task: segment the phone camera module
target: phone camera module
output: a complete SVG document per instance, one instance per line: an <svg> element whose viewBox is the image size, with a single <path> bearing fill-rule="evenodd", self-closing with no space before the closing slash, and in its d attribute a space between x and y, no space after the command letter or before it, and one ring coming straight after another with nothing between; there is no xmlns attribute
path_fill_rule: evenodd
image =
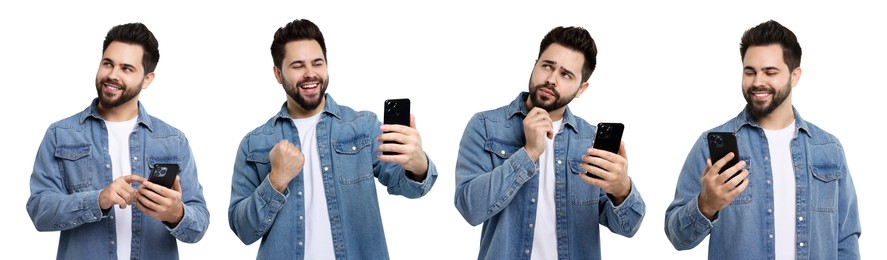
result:
<svg viewBox="0 0 887 260"><path fill-rule="evenodd" d="M601 128L601 137L604 138L608 138L611 136L612 132L612 127L608 125L602 125Z"/></svg>
<svg viewBox="0 0 887 260"><path fill-rule="evenodd" d="M163 177L167 174L168 170L169 169L165 166L160 166L157 172L157 176L159 177Z"/></svg>
<svg viewBox="0 0 887 260"><path fill-rule="evenodd" d="M710 137L710 142L712 142L715 146L719 147L723 146L723 138L720 136L715 135Z"/></svg>

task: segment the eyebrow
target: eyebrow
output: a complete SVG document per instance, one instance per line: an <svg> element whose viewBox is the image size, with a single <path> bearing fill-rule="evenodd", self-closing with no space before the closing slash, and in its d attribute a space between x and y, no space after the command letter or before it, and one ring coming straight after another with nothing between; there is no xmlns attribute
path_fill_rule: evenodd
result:
<svg viewBox="0 0 887 260"><path fill-rule="evenodd" d="M573 72L566 68L562 66L559 66L560 69L571 76L575 76L575 74ZM542 63L549 65L557 65L557 62L550 60L542 60Z"/></svg>
<svg viewBox="0 0 887 260"><path fill-rule="evenodd" d="M129 67L135 69L137 67L131 64L123 63L116 63L119 64L121 66L125 67ZM115 64L115 62L109 58L103 58L102 61L107 62L114 64Z"/></svg>
<svg viewBox="0 0 887 260"><path fill-rule="evenodd" d="M775 70L779 71L780 69L778 67L770 66L769 67L765 67L760 70L763 70L765 71L770 70ZM746 66L745 65L744 70L755 70L755 68L751 66Z"/></svg>
<svg viewBox="0 0 887 260"><path fill-rule="evenodd" d="M289 64L290 66L298 64L303 64L307 63L303 60L297 60L293 61ZM311 62L326 61L322 58L317 58L311 61Z"/></svg>

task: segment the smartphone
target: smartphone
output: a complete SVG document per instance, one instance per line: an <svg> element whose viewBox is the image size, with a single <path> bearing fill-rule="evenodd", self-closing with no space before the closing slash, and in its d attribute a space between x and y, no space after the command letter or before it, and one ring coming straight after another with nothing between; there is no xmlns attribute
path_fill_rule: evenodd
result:
<svg viewBox="0 0 887 260"><path fill-rule="evenodd" d="M619 149L624 129L624 125L621 123L607 123L603 122L598 124L592 147L595 149L603 150L618 154ZM595 178L601 179L601 178L587 171L586 175Z"/></svg>
<svg viewBox="0 0 887 260"><path fill-rule="evenodd" d="M391 99L385 100L384 108L383 123L386 124L398 124L406 126L410 126L410 100L407 98L403 98L401 99ZM387 152L382 153L388 155L392 155L397 153Z"/></svg>
<svg viewBox="0 0 887 260"><path fill-rule="evenodd" d="M707 135L707 141L712 163L716 162L731 152L734 153L734 157L722 168L719 174L738 163L739 161L739 152L735 134L731 132L709 132ZM738 172L726 180L728 181L740 173Z"/></svg>
<svg viewBox="0 0 887 260"><path fill-rule="evenodd" d="M175 179L179 172L179 166L176 164L154 164L151 172L148 178L150 182L161 185L167 188L171 189L175 180Z"/></svg>

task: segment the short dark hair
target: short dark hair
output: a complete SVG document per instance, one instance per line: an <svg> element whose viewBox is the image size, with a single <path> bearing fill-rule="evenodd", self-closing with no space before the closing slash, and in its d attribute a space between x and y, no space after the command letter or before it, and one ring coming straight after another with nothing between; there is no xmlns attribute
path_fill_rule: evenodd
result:
<svg viewBox="0 0 887 260"><path fill-rule="evenodd" d="M128 44L136 44L142 46L144 50L142 58L142 64L145 70L145 75L155 70L160 56L158 48L159 44L152 32L142 23L129 23L112 27L108 32L103 43L103 53L111 43L111 42L116 41Z"/></svg>
<svg viewBox="0 0 887 260"><path fill-rule="evenodd" d="M800 66L802 51L801 47L797 40L796 36L792 31L775 21L769 20L745 31L741 39L740 50L743 61L749 47L754 46L764 46L774 44L779 44L782 48L784 61L791 71Z"/></svg>
<svg viewBox="0 0 887 260"><path fill-rule="evenodd" d="M596 58L597 50L596 45L593 39L590 35L588 31L581 27L556 27L549 32L541 41L538 59L541 55L552 43L556 43L573 50L578 51L583 53L585 60L582 70L582 81L584 82L589 79L596 66Z"/></svg>
<svg viewBox="0 0 887 260"><path fill-rule="evenodd" d="M282 64L283 58L285 54L285 45L291 41L306 40L316 40L321 47L325 60L327 52L323 35L317 25L306 19L297 19L280 28L275 32L273 41L270 49L274 64L278 69Z"/></svg>

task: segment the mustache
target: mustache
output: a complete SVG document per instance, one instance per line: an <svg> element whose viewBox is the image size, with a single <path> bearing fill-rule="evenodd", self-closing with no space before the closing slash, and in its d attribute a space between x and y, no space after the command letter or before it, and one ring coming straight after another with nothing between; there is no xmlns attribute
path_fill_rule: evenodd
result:
<svg viewBox="0 0 887 260"><path fill-rule="evenodd" d="M757 86L753 86L746 91L748 94L752 94L754 92L760 92L765 91L772 94L773 93L775 93L775 89L770 87Z"/></svg>
<svg viewBox="0 0 887 260"><path fill-rule="evenodd" d="M298 86L304 84L305 82L314 81L318 82L319 85L322 85L323 81L324 82L322 78L315 76L310 78L304 79L302 79L296 82L296 86Z"/></svg>
<svg viewBox="0 0 887 260"><path fill-rule="evenodd" d="M124 87L124 85L121 81L107 78L104 79L99 82L103 85L108 84L112 84L116 85L120 87Z"/></svg>

